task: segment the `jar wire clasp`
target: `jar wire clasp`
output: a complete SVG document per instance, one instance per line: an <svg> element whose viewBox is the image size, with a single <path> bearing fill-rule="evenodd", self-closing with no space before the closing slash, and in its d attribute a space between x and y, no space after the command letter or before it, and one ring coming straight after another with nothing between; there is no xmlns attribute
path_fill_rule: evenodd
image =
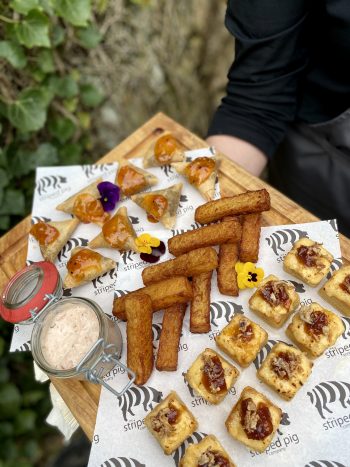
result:
<svg viewBox="0 0 350 467"><path fill-rule="evenodd" d="M58 301L60 297L57 297L57 295L46 293L43 299L46 302L44 308L41 309L43 309L47 308L49 306L53 303L57 302ZM36 320L40 314L41 313L38 312L43 310L38 310L38 307L32 308L34 309L29 310L30 316L31 314L31 319L29 324L31 324L36 321ZM22 324L26 324L24 321Z"/></svg>
<svg viewBox="0 0 350 467"><path fill-rule="evenodd" d="M99 338L89 351L78 364L76 368L76 371L85 375L85 377L89 382L102 385L116 396L119 397L125 393L133 383L136 377L135 373L122 363L119 361L120 353L118 354L116 345L112 344L107 344L103 338ZM119 392L106 383L101 376L104 371L104 367L101 365L99 369L95 368L102 364L111 362L123 369L126 373L130 375L130 381L124 386L120 392ZM96 350L100 346L102 346L102 352L98 359L91 367L85 366L90 357L94 354ZM113 354L111 352L114 349ZM108 350L110 353L107 353Z"/></svg>

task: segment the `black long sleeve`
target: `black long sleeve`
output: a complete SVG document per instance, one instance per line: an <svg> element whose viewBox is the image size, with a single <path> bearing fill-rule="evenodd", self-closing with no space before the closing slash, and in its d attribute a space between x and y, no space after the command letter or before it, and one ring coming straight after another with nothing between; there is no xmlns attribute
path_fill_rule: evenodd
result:
<svg viewBox="0 0 350 467"><path fill-rule="evenodd" d="M220 134L232 135L250 142L263 151L267 156L271 156L283 138L288 124L298 118L312 123L331 118L350 106L350 89L349 72L344 69L345 62L348 71L350 48L349 30L350 22L350 8L347 0L328 0L313 2L306 0L229 0L225 22L226 26L235 38L235 59L229 71L227 93L214 116L208 132L209 135ZM343 62L338 57L340 49Z"/></svg>

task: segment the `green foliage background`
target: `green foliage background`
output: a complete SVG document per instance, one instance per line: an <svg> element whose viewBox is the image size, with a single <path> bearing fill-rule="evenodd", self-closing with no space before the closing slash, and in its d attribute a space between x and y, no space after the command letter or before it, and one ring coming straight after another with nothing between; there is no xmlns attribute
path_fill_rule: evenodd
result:
<svg viewBox="0 0 350 467"><path fill-rule="evenodd" d="M88 50L98 45L103 38L96 25L94 17L103 14L106 4L102 1L96 3L93 8L90 0L12 0L1 3L0 10L0 200L0 230L6 231L14 223L30 211L32 199L34 172L36 166L60 165L86 163L90 161L93 145L89 133L95 109L103 102L104 96L103 91L81 74L70 61L74 54L86 55Z"/></svg>

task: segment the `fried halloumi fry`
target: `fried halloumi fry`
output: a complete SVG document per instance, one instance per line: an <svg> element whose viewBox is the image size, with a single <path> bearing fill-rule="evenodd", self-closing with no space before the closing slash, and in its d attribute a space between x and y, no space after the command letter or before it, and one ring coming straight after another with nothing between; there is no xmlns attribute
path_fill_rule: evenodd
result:
<svg viewBox="0 0 350 467"><path fill-rule="evenodd" d="M251 262L255 263L258 261L259 251L260 234L261 228L261 213L255 213L244 216L242 227L242 234L240 246L240 262Z"/></svg>
<svg viewBox="0 0 350 467"><path fill-rule="evenodd" d="M270 210L270 196L266 189L261 189L263 190L250 191L232 197L228 197L208 202L198 207L195 212L195 221L200 223L205 224L219 220L226 216L242 215Z"/></svg>
<svg viewBox="0 0 350 467"><path fill-rule="evenodd" d="M199 248L179 256L177 258L165 261L165 262L147 267L142 271L142 278L145 285L160 281L170 277L178 276L191 277L217 268L218 262L218 258L215 249L211 247Z"/></svg>
<svg viewBox="0 0 350 467"><path fill-rule="evenodd" d="M162 325L156 362L156 368L160 371L176 371L178 363L178 350L182 327L183 320L186 310L187 304L176 304L164 310Z"/></svg>
<svg viewBox="0 0 350 467"><path fill-rule="evenodd" d="M223 295L238 296L239 294L239 290L237 282L237 274L235 270L235 265L239 258L239 243L228 243L226 244L220 245L219 254L219 266L217 272L217 282L220 293L225 294Z"/></svg>
<svg viewBox="0 0 350 467"><path fill-rule="evenodd" d="M190 331L193 333L205 333L209 332L211 328L210 323L210 301L211 283L212 271L192 277L193 295L193 299L191 303L190 314Z"/></svg>
<svg viewBox="0 0 350 467"><path fill-rule="evenodd" d="M126 298L131 295L138 293L142 293L148 295L151 299L153 312L163 309L165 309L175 304L186 303L192 300L193 293L192 290L192 285L186 277L178 276L155 283L132 292L114 300L113 309L113 314L120 319L126 320L125 305Z"/></svg>
<svg viewBox="0 0 350 467"><path fill-rule="evenodd" d="M178 256L194 249L222 244L228 241L237 242L241 236L241 223L236 219L232 219L216 224L209 225L177 235L168 240L168 246L169 252L176 256Z"/></svg>
<svg viewBox="0 0 350 467"><path fill-rule="evenodd" d="M137 294L130 294L125 301L125 311L127 318L127 324L126 328L127 338L127 365L136 375L135 384L140 385L145 384L152 372L153 368L153 344L152 321L153 313L151 300L149 296L144 294L139 293Z"/></svg>

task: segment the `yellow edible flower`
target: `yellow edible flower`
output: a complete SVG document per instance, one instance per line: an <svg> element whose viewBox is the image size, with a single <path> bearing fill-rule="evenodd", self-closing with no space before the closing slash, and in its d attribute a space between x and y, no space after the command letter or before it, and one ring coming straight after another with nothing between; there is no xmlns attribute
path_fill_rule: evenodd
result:
<svg viewBox="0 0 350 467"><path fill-rule="evenodd" d="M158 247L160 244L160 240L154 237L150 237L152 236L146 232L135 239L135 242L139 252L142 253L152 254L152 247Z"/></svg>
<svg viewBox="0 0 350 467"><path fill-rule="evenodd" d="M239 289L258 287L261 281L264 277L264 270L261 268L257 268L254 263L248 262L244 263L238 262L235 265L235 269L237 273L237 281Z"/></svg>

